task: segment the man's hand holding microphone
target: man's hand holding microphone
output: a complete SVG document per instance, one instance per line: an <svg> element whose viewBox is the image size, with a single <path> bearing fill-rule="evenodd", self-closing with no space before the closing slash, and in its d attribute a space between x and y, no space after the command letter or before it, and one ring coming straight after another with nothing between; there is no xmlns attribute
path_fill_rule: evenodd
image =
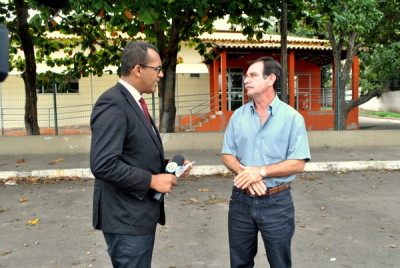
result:
<svg viewBox="0 0 400 268"><path fill-rule="evenodd" d="M155 175L153 175L151 180L150 187L158 192L154 195L154 199L161 201L166 193L172 193L172 187L177 185L177 179L180 177L185 177L189 176L192 166L194 162L188 161L190 160L185 160L183 156L179 155L175 155L170 162L166 165L166 173Z"/></svg>

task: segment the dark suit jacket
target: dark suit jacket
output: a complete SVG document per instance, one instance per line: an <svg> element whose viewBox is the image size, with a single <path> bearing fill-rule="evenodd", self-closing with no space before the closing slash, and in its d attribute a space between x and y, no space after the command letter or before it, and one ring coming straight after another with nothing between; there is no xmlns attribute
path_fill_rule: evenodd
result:
<svg viewBox="0 0 400 268"><path fill-rule="evenodd" d="M90 158L90 167L95 179L93 206L93 227L106 232L124 234L150 234L155 232L157 223L165 224L164 203L152 198L155 191L149 188L152 174L164 173L166 162L160 136L154 125L154 131L152 126L145 116L141 109L127 89L122 84L118 83L116 85L102 94L97 101L93 109L91 117L91 124L92 136Z"/></svg>

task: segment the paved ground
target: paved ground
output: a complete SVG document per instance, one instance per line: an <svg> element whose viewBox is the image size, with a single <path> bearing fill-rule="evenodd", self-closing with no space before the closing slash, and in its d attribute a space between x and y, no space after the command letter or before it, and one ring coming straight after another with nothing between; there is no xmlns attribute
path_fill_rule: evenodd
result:
<svg viewBox="0 0 400 268"><path fill-rule="evenodd" d="M392 129L400 129L400 118L385 118L374 116L364 116L360 115L359 118L359 128L365 130L369 129L367 130Z"/></svg>
<svg viewBox="0 0 400 268"><path fill-rule="evenodd" d="M399 203L400 171L363 171L365 172L321 173L303 173L293 185L292 192L296 208L296 230L293 242L294 267L314 268L329 267L352 267L356 268L397 267L400 262L400 231L399 226L400 216ZM32 268L59 267L111 267L101 232L93 230L91 226L91 204L93 179L81 179L76 181L66 181L54 184L41 184L9 186L0 185L0 267L28 267ZM228 204L232 183L230 178L218 176L193 176L187 179L182 179L172 194L166 196L167 224L158 228L153 263L153 268L186 267L229 267L229 260L227 230L227 218ZM265 253L260 244L255 267L266 267Z"/></svg>

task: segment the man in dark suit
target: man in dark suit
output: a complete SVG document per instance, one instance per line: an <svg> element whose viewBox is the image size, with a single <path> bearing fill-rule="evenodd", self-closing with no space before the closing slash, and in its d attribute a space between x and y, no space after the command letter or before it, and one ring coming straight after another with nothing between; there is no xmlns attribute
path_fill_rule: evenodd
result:
<svg viewBox="0 0 400 268"><path fill-rule="evenodd" d="M108 247L108 252L114 267L151 267L151 262L157 223L165 224L164 202L152 198L156 192L165 193L170 193L177 182L175 175L165 173L166 163L161 138L152 119L149 114L141 96L144 93L155 93L158 83L163 76L160 57L157 48L152 45L142 42L132 42L125 47L121 60L121 78L116 85L102 94L97 101L93 109L91 120L92 139L90 157L90 167L95 179L93 207L93 225L95 229L102 230ZM189 175L187 171L183 176Z"/></svg>

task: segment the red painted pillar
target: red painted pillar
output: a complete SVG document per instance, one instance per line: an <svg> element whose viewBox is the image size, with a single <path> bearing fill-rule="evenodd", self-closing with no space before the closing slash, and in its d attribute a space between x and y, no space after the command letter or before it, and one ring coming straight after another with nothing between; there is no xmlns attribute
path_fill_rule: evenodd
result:
<svg viewBox="0 0 400 268"><path fill-rule="evenodd" d="M359 69L360 71L359 64L359 60L357 55L354 55L353 57L352 72L352 98L353 100L358 98L359 96ZM352 116L355 123L358 127L359 123L358 117L359 111L359 107L357 106L352 111L352 112L356 113Z"/></svg>
<svg viewBox="0 0 400 268"><path fill-rule="evenodd" d="M214 72L213 81L213 97L215 97L212 102L214 103L213 109L215 109L215 111L218 111L220 106L220 102L219 97L216 96L219 94L219 59L217 58L216 57L213 61L213 74Z"/></svg>
<svg viewBox="0 0 400 268"><path fill-rule="evenodd" d="M291 107L295 107L295 85L294 81L295 69L295 52L293 51L289 51L288 60L288 88L289 100L289 104Z"/></svg>
<svg viewBox="0 0 400 268"><path fill-rule="evenodd" d="M358 98L359 94L359 60L357 55L355 55L353 56L352 73L352 99L354 99Z"/></svg>
<svg viewBox="0 0 400 268"><path fill-rule="evenodd" d="M336 87L337 79L336 74L335 63L333 60L332 65L332 97L332 110L335 110L336 108L336 97L337 96Z"/></svg>
<svg viewBox="0 0 400 268"><path fill-rule="evenodd" d="M210 64L209 69L209 85L210 89L209 93L210 101L210 109L214 109L215 108L213 102L213 97L215 94L214 80L215 80L214 66L215 62L214 61Z"/></svg>
<svg viewBox="0 0 400 268"><path fill-rule="evenodd" d="M222 103L222 110L224 114L227 110L227 67L227 54L226 50L223 50L221 54L221 85Z"/></svg>

